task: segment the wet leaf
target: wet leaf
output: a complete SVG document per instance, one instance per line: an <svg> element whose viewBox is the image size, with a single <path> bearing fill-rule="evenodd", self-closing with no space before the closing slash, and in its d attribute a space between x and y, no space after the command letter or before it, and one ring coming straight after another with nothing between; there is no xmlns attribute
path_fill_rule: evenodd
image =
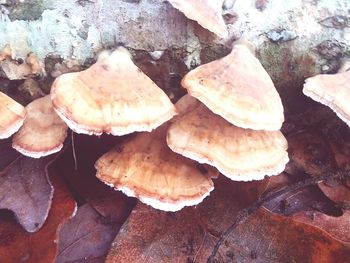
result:
<svg viewBox="0 0 350 263"><path fill-rule="evenodd" d="M46 172L46 168L53 159L52 157L38 159L34 159L24 156L20 156L2 171L2 176L0 176L0 209L8 209L13 211L19 223L29 232L34 232L41 228L47 218L51 204L53 192L52 186L48 180Z"/></svg>
<svg viewBox="0 0 350 263"><path fill-rule="evenodd" d="M347 243L350 245L350 211L345 211L343 215L338 217L329 216L325 214L315 211L304 211L293 215L292 218L297 221L305 223L319 228L330 234L334 238Z"/></svg>
<svg viewBox="0 0 350 263"><path fill-rule="evenodd" d="M13 263L23 262L30 263L44 263L53 262L56 256L58 247L57 242L58 230L64 221L71 217L76 208L76 204L62 180L55 171L49 169L49 177L55 190L54 193L52 205L47 220L41 229L35 233L29 233L23 230L21 226L7 213L3 211L0 215L0 262Z"/></svg>
<svg viewBox="0 0 350 263"><path fill-rule="evenodd" d="M267 181L253 182L244 183L231 181L222 177L215 181L216 188L209 197L204 200L204 202L195 207L187 207L175 213L169 213L157 210L145 205L139 203L124 224L113 243L107 258L106 262L170 262L205 262L210 253L215 241L241 210L257 200L266 187Z"/></svg>
<svg viewBox="0 0 350 263"><path fill-rule="evenodd" d="M60 230L59 241L59 253L55 263L74 262L78 261L81 262L92 262L96 263L100 262L103 263L106 255L114 238L119 230L121 224L109 221L94 210L89 204L85 204L78 209L76 215L65 223Z"/></svg>

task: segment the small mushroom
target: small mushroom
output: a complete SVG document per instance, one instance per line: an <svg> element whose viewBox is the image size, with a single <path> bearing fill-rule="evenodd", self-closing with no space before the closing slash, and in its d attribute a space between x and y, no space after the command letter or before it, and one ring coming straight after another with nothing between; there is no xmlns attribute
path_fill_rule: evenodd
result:
<svg viewBox="0 0 350 263"><path fill-rule="evenodd" d="M168 0L174 7L182 12L186 17L199 23L203 27L214 33L220 37L225 38L229 35L222 15L222 8L224 0Z"/></svg>
<svg viewBox="0 0 350 263"><path fill-rule="evenodd" d="M206 107L202 104L197 102L194 110L193 107L186 107L189 111L175 118L169 128L167 135L167 141L168 145L173 151L191 159L214 166L224 175L233 180L240 181L258 180L263 179L265 175L276 175L280 173L284 170L286 164L289 160L287 150L287 142L283 135L280 131L259 131L248 129L239 128L231 124L218 115L214 114Z"/></svg>
<svg viewBox="0 0 350 263"><path fill-rule="evenodd" d="M168 211L176 211L181 209L185 206L195 205L201 202L213 189L213 183L211 177L216 175L211 169L205 172L200 170L197 163L173 152L169 149L166 143L166 131L168 127L168 122L150 133L140 133L135 137L103 155L95 164L97 171L96 176L102 181L127 195L136 197L143 202L157 209Z"/></svg>
<svg viewBox="0 0 350 263"><path fill-rule="evenodd" d="M198 67L186 74L181 83L183 87L187 89L190 94L198 99L207 106L210 110L226 119L229 122L239 127L257 130L279 130L284 120L283 106L279 95L270 77L261 64L246 45L240 44L236 44L233 48L231 53L225 57L220 59Z"/></svg>
<svg viewBox="0 0 350 263"><path fill-rule="evenodd" d="M0 55L0 67L2 72L2 76L7 78L11 80L25 79L29 76L34 76L41 75L45 74L45 70L43 64L33 52L29 53L24 61L19 59L15 60L11 58L11 48L5 48Z"/></svg>
<svg viewBox="0 0 350 263"><path fill-rule="evenodd" d="M51 96L55 110L71 129L78 133L101 135L103 132L114 135L123 135L138 131L151 131L173 117L176 113L175 108L165 93L133 63L128 52L125 48L120 47L110 54L106 53L102 53L96 63L86 70L81 72L64 74L58 77L53 84L51 91Z"/></svg>
<svg viewBox="0 0 350 263"><path fill-rule="evenodd" d="M350 103L349 105L350 97L350 71L346 71L346 67L345 66L341 68L340 73L334 74L320 74L310 78L306 79L303 89L303 93L314 100L330 107L337 115L341 119L350 127Z"/></svg>
<svg viewBox="0 0 350 263"><path fill-rule="evenodd" d="M1 92L0 93L0 139L8 138L9 137L14 133L22 126L25 116L25 108L14 100L5 94Z"/></svg>
<svg viewBox="0 0 350 263"><path fill-rule="evenodd" d="M12 55L12 50L10 46L11 45L6 45L0 52L0 61L2 61L6 59L10 59Z"/></svg>
<svg viewBox="0 0 350 263"><path fill-rule="evenodd" d="M49 95L35 100L26 106L27 115L23 125L13 138L13 148L25 155L34 158L39 158L60 151L63 146L63 143L67 135L67 126L60 118L53 109L50 97Z"/></svg>

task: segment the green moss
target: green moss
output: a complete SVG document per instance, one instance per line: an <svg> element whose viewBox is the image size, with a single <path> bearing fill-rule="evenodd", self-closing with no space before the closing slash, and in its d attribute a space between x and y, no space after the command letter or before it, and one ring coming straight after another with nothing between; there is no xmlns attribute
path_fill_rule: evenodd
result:
<svg viewBox="0 0 350 263"><path fill-rule="evenodd" d="M9 18L12 20L36 20L40 18L42 14L45 9L49 8L49 6L51 1L37 0L33 0L31 1L26 1L22 3L18 1L13 1L9 9L10 11Z"/></svg>
<svg viewBox="0 0 350 263"><path fill-rule="evenodd" d="M302 89L305 79L320 72L320 65L318 62L319 58L310 50L303 53L296 53L293 49L293 42L276 44L269 42L265 42L257 55L259 59L271 77L276 87L280 94L285 107L292 111L299 108L300 105L303 101Z"/></svg>

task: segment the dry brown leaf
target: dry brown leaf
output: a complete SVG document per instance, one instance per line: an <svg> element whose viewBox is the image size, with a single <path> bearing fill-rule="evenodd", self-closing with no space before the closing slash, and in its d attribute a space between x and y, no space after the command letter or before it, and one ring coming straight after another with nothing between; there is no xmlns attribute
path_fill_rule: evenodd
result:
<svg viewBox="0 0 350 263"><path fill-rule="evenodd" d="M59 176L54 170L50 170L49 177L55 190L53 198L52 206L50 210L48 218L42 228L37 233L28 233L23 230L19 224L15 222L14 218L5 214L1 214L0 219L0 262L13 263L23 262L30 263L43 263L54 262L58 248L57 241L58 235L58 231L63 222L72 216L76 208L76 204L61 178Z"/></svg>
<svg viewBox="0 0 350 263"><path fill-rule="evenodd" d="M304 211L293 215L291 218L299 222L301 222L317 227L323 230L328 233L334 238L347 243L350 245L350 211L346 210L342 216L337 217L329 216L325 214L315 211Z"/></svg>
<svg viewBox="0 0 350 263"><path fill-rule="evenodd" d="M287 137L289 147L288 149L290 160L290 164L287 169L288 173L293 173L296 168L304 171L311 176L319 176L326 173L332 173L336 172L336 165L335 161L333 157L332 151L327 142L319 133L307 131L308 132L303 132L294 134Z"/></svg>
<svg viewBox="0 0 350 263"><path fill-rule="evenodd" d="M74 262L78 261L80 262L103 263L111 244L121 225L120 223L112 222L102 216L98 213L88 204L84 204L83 206L79 207L75 216L63 224L60 231L58 245L59 243L59 252L55 263Z"/></svg>
<svg viewBox="0 0 350 263"><path fill-rule="evenodd" d="M316 185L310 185L295 191L293 189L296 185L305 182L310 178L302 171L298 171L294 174L283 173L277 176L271 177L266 192L264 193L264 197L269 196L277 192L285 190L285 192L278 195L271 200L265 202L263 206L270 211L281 215L288 216L298 212L313 209L335 216L341 215L342 211L330 200L325 195Z"/></svg>
<svg viewBox="0 0 350 263"><path fill-rule="evenodd" d="M105 135L100 137L101 138L75 134L74 137L74 142L77 160L77 169L75 169L74 159L72 155L72 149L68 148L58 158L53 165L65 178L66 183L77 193L77 195L92 206L97 212L109 220L118 223L123 223L129 214L135 203L134 198L130 198L103 183L95 177L96 171L94 167L95 161L113 145L120 143L123 139L119 137Z"/></svg>
<svg viewBox="0 0 350 263"><path fill-rule="evenodd" d="M11 139L7 139L3 140L0 140L0 171L1 171L6 168L9 164L18 158L20 154L15 150L12 147L12 143ZM4 174L0 172L0 177Z"/></svg>
<svg viewBox="0 0 350 263"><path fill-rule="evenodd" d="M202 203L195 207L186 208L176 213L168 213L156 210L140 203L135 208L122 228L113 243L106 262L110 263L119 262L203 262L209 255L217 238L230 223L239 212L257 199L266 187L267 181L252 182L246 183L238 182L234 182L224 177L220 177L215 183L216 188L209 198Z"/></svg>
<svg viewBox="0 0 350 263"><path fill-rule="evenodd" d="M13 211L20 224L29 232L34 232L41 228L48 216L53 194L53 189L51 183L48 181L46 169L48 165L52 162L53 158L49 157L40 159L34 159L23 156L20 156L2 171L2 176L0 176L0 209L8 209Z"/></svg>
<svg viewBox="0 0 350 263"><path fill-rule="evenodd" d="M323 231L312 226L294 221L292 218L286 218L282 216L276 215L264 209L260 209L238 226L226 241L222 248L218 257L218 262L254 262L264 263L277 262L289 263L296 262L307 262L328 263L332 262L345 263L350 261L350 246L339 241L333 238Z"/></svg>
<svg viewBox="0 0 350 263"><path fill-rule="evenodd" d="M343 143L341 148L334 142L330 143L338 169L337 175L333 180L324 182L319 184L320 189L323 191L326 196L332 200L337 203L342 204L349 206L350 204L350 178L349 174L350 170L350 155L347 149L349 141L349 140Z"/></svg>

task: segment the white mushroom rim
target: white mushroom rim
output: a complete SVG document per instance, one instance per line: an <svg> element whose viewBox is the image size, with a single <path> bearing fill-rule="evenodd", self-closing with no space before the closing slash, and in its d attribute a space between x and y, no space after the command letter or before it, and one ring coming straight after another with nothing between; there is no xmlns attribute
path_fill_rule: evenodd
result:
<svg viewBox="0 0 350 263"><path fill-rule="evenodd" d="M5 133L0 133L0 139L4 139L8 138L18 131L20 129L24 122L24 118L20 120L12 125L13 126L8 127L8 128Z"/></svg>
<svg viewBox="0 0 350 263"><path fill-rule="evenodd" d="M192 206L196 205L200 203L208 196L209 196L211 191L214 190L214 186L213 186L204 194L198 198L190 200L181 200L177 202L171 202L161 201L157 199L152 198L135 194L135 191L131 190L130 188L124 187L116 187L112 184L104 182L107 185L114 188L116 190L118 190L122 192L126 195L130 197L136 197L142 202L156 209L169 212L175 212L180 210L187 206Z"/></svg>
<svg viewBox="0 0 350 263"><path fill-rule="evenodd" d="M47 156L55 153L60 151L63 147L63 144L61 144L54 148L47 151L30 151L26 149L25 149L20 146L16 144L13 144L12 147L22 154L29 157L34 158L39 158Z"/></svg>

